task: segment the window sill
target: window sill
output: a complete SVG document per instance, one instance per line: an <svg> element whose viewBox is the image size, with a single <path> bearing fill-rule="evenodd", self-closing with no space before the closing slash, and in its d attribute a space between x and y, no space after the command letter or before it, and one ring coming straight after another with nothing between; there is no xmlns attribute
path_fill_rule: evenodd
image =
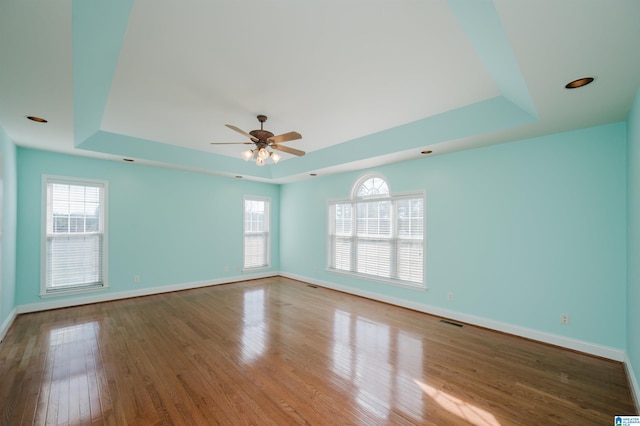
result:
<svg viewBox="0 0 640 426"><path fill-rule="evenodd" d="M426 291L427 289L426 284L414 284L404 283L404 282L371 275L356 273L334 269L328 268L327 267L326 271L333 274L341 275L362 280L375 282L398 287L419 291Z"/></svg>
<svg viewBox="0 0 640 426"><path fill-rule="evenodd" d="M103 286L96 287L76 288L71 288L67 290L62 289L44 293L40 293L40 298L48 298L66 296L79 294L90 293L101 291L108 289L109 288L108 284Z"/></svg>

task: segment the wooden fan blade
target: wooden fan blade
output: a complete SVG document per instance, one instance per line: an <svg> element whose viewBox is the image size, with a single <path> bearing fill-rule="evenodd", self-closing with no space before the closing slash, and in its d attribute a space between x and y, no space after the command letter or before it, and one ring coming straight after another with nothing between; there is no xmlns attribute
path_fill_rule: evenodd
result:
<svg viewBox="0 0 640 426"><path fill-rule="evenodd" d="M214 145L218 145L235 144L241 144L252 145L255 143L251 142L233 142L219 143L211 142L210 144Z"/></svg>
<svg viewBox="0 0 640 426"><path fill-rule="evenodd" d="M291 141L300 139L303 137L297 132L290 132L283 134L274 136L267 139L268 142L273 143L279 143Z"/></svg>
<svg viewBox="0 0 640 426"><path fill-rule="evenodd" d="M244 131L233 125L227 124L225 124L225 126L247 137L253 141L256 142L258 141L258 138L255 137Z"/></svg>
<svg viewBox="0 0 640 426"><path fill-rule="evenodd" d="M274 149L278 150L298 156L304 156L305 152L300 150L288 147L275 144L271 144L270 147Z"/></svg>

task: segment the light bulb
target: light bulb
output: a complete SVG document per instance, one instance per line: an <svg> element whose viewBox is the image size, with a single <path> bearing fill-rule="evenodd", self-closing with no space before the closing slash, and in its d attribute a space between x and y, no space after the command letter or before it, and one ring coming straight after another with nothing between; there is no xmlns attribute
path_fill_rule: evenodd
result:
<svg viewBox="0 0 640 426"><path fill-rule="evenodd" d="M246 161L248 161L252 158L254 153L253 150L246 150L241 153L242 158Z"/></svg>
<svg viewBox="0 0 640 426"><path fill-rule="evenodd" d="M269 156L269 153L265 148L261 148L258 152L258 157L262 159L262 160L266 160Z"/></svg>
<svg viewBox="0 0 640 426"><path fill-rule="evenodd" d="M281 157L278 153L274 152L271 153L271 158L274 163L276 164L280 161Z"/></svg>
<svg viewBox="0 0 640 426"><path fill-rule="evenodd" d="M259 166L264 166L264 159L260 158L259 156L256 160L256 164Z"/></svg>

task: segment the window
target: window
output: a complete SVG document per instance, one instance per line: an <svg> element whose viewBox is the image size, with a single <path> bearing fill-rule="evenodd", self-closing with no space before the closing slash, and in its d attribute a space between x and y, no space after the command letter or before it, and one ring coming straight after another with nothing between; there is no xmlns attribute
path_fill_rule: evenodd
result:
<svg viewBox="0 0 640 426"><path fill-rule="evenodd" d="M354 186L350 200L329 201L329 216L328 267L329 271L351 274L366 278L371 278L389 283L416 288L424 288L424 193L392 195L386 180L380 176L369 174L358 180Z"/></svg>
<svg viewBox="0 0 640 426"><path fill-rule="evenodd" d="M268 268L270 265L270 256L269 249L270 245L269 230L270 218L269 220L270 200L267 198L245 197L244 202L244 255L243 268L246 270L260 268Z"/></svg>
<svg viewBox="0 0 640 426"><path fill-rule="evenodd" d="M41 292L42 296L106 288L107 257L106 218L107 182L48 176L43 176L44 231L43 242L43 262Z"/></svg>

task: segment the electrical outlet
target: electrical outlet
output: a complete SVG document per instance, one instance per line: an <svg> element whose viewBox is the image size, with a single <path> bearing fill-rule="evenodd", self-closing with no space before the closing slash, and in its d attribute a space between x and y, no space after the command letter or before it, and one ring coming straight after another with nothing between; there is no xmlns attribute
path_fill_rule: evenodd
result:
<svg viewBox="0 0 640 426"><path fill-rule="evenodd" d="M134 275L133 281L135 282L133 283L139 283L140 281L140 276L138 275Z"/></svg>
<svg viewBox="0 0 640 426"><path fill-rule="evenodd" d="M454 297L452 292L449 292L447 296L447 298L449 301L453 301Z"/></svg>
<svg viewBox="0 0 640 426"><path fill-rule="evenodd" d="M566 325L570 324L569 323L569 315L567 314L561 314L560 316L560 320L561 324Z"/></svg>

